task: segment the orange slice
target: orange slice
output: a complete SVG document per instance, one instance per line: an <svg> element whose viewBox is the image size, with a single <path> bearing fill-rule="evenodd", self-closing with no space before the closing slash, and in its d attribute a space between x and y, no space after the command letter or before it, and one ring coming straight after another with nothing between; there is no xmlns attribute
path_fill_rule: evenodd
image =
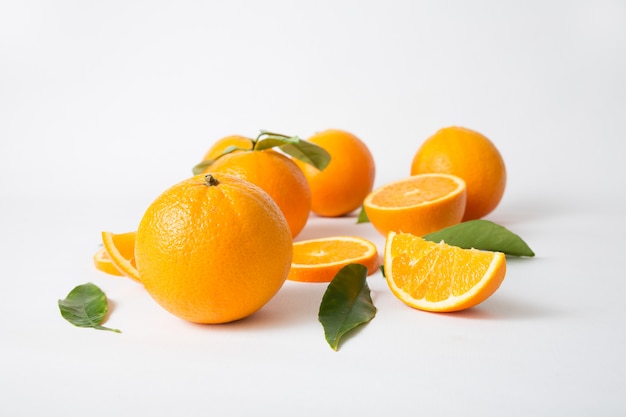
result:
<svg viewBox="0 0 626 417"><path fill-rule="evenodd" d="M113 264L121 274L137 281L140 281L135 261L134 253L136 232L130 232L117 234L107 231L102 231L102 239L104 247Z"/></svg>
<svg viewBox="0 0 626 417"><path fill-rule="evenodd" d="M94 254L93 259L95 267L99 270L108 274L113 275L122 276L122 274L114 265L105 248L101 248Z"/></svg>
<svg viewBox="0 0 626 417"><path fill-rule="evenodd" d="M363 238L350 236L335 236L294 242L292 263L288 279L293 281L310 282L330 282L342 267L351 263L357 263L366 266L370 275L377 271L380 261L376 246L371 242Z"/></svg>
<svg viewBox="0 0 626 417"><path fill-rule="evenodd" d="M384 268L386 279L391 290L397 297L408 305L417 309L436 312L447 312L463 310L475 306L490 297L499 287L505 277L506 269L506 259L503 253L460 248L446 244L430 242L412 234L390 232L386 240L384 256Z"/></svg>
<svg viewBox="0 0 626 417"><path fill-rule="evenodd" d="M465 182L459 177L447 174L433 173L416 175L384 185L371 192L363 202L364 209L372 225L385 237L390 231L410 233L421 236L461 222L465 209L467 194Z"/></svg>

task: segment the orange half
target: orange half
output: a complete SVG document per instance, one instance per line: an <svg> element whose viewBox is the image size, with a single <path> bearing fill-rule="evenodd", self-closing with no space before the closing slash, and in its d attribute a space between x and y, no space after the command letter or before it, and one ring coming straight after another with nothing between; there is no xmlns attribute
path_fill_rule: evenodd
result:
<svg viewBox="0 0 626 417"><path fill-rule="evenodd" d="M385 237L390 231L410 233L421 236L461 222L465 211L467 192L465 182L459 177L447 174L434 173L416 175L384 185L371 192L363 202L364 209L372 225Z"/></svg>
<svg viewBox="0 0 626 417"><path fill-rule="evenodd" d="M140 282L140 280L136 265L134 252L136 232L130 232L117 234L107 231L102 231L102 239L104 247L113 264L121 274Z"/></svg>
<svg viewBox="0 0 626 417"><path fill-rule="evenodd" d="M308 282L330 282L342 267L351 263L363 264L368 270L368 275L373 274L381 264L375 244L363 238L351 236L335 236L294 242L292 263L288 279L293 281Z"/></svg>
<svg viewBox="0 0 626 417"><path fill-rule="evenodd" d="M475 306L488 298L499 288L506 274L506 259L503 253L460 248L446 244L430 242L412 234L390 232L386 240L384 256L384 269L387 282L391 290L397 297L408 305L417 309L436 312L447 312L463 310Z"/></svg>

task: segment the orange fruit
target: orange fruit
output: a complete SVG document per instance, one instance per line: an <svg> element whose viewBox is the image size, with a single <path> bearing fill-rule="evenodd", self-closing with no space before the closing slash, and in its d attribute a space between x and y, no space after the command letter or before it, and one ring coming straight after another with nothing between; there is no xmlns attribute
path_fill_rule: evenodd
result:
<svg viewBox="0 0 626 417"><path fill-rule="evenodd" d="M248 150L252 149L253 143L251 139L243 136L237 135L232 135L220 139L213 144L206 153L202 161L213 160L221 156L226 149L232 146L243 149Z"/></svg>
<svg viewBox="0 0 626 417"><path fill-rule="evenodd" d="M466 185L461 178L446 174L422 174L413 176L384 185L371 192L364 201L363 205L365 212L373 226L385 237L389 231L410 233L421 236L461 222L464 213L466 201Z"/></svg>
<svg viewBox="0 0 626 417"><path fill-rule="evenodd" d="M367 194L372 190L375 178L375 165L373 157L367 145L353 134L341 130L331 129L317 133L307 140L321 147L330 154L331 160L327 167L321 171L311 165L296 161L306 177L311 188L312 202L312 211L319 216L332 217L338 217L349 213L360 207Z"/></svg>
<svg viewBox="0 0 626 417"><path fill-rule="evenodd" d="M95 267L99 270L108 274L113 275L122 276L123 274L116 268L108 254L105 248L101 248L94 254L93 259Z"/></svg>
<svg viewBox="0 0 626 417"><path fill-rule="evenodd" d="M394 295L408 305L417 309L436 312L447 312L463 310L475 306L488 298L499 288L506 274L506 259L504 253L459 248L442 242L438 243L426 241L420 237L405 233L390 232L386 240L384 256L384 269L387 282Z"/></svg>
<svg viewBox="0 0 626 417"><path fill-rule="evenodd" d="M211 173L191 177L169 188L152 202L141 219L137 232L135 251L139 274L146 290L159 305L179 318L196 323L224 323L248 317L265 305L281 288L289 272L293 251L291 234L285 218L274 200L259 187L238 177L222 173Z"/></svg>
<svg viewBox="0 0 626 417"><path fill-rule="evenodd" d="M351 263L357 263L366 266L368 270L368 275L375 273L380 263L376 246L371 242L363 238L352 236L336 236L301 241L293 243L293 258L288 279L293 281L312 282L330 282L342 267Z"/></svg>
<svg viewBox="0 0 626 417"><path fill-rule="evenodd" d="M238 176L260 187L270 195L278 205L285 216L293 237L297 236L307 223L311 208L311 192L305 176L291 158L271 149L256 151L243 151L225 155L216 160L207 170L216 173L225 173Z"/></svg>
<svg viewBox="0 0 626 417"><path fill-rule="evenodd" d="M492 142L485 136L475 131L461 127L454 126L441 129L423 143L416 153L412 161L411 175L436 172L452 174L464 178L467 188L467 202L463 220L467 221L484 217L497 207L503 196L506 184L506 168L501 154Z"/></svg>
<svg viewBox="0 0 626 417"><path fill-rule="evenodd" d="M119 234L115 234L109 231L103 231L101 234L104 247L114 266L119 270L121 274L140 282L141 281L137 270L134 250L135 246L136 232L128 232Z"/></svg>

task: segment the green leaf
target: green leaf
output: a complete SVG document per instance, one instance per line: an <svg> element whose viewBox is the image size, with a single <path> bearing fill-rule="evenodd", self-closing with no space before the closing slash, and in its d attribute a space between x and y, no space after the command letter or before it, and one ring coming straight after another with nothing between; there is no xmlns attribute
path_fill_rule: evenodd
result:
<svg viewBox="0 0 626 417"><path fill-rule="evenodd" d="M528 245L521 238L504 227L487 220L472 220L448 227L436 232L428 234L422 237L426 240L437 242L443 241L451 245L467 249L472 248L493 251L502 252L510 256L524 256L531 257L535 255Z"/></svg>
<svg viewBox="0 0 626 417"><path fill-rule="evenodd" d="M250 150L248 149L241 148L231 145L224 149L224 151L220 155L213 159L205 160L199 163L192 168L193 175L197 175L202 173L211 165L218 159L223 156L233 152L237 150Z"/></svg>
<svg viewBox="0 0 626 417"><path fill-rule="evenodd" d="M63 300L58 300L58 305L62 316L70 323L78 327L94 328L100 330L107 330L120 333L122 332L119 330L101 326L108 310L108 304L106 296L99 287L91 283L76 286Z"/></svg>
<svg viewBox="0 0 626 417"><path fill-rule="evenodd" d="M299 142L301 140L295 136L291 137L269 134L267 136L260 140L256 142L254 146L254 150L264 150L269 149L275 147L280 147L285 145Z"/></svg>
<svg viewBox="0 0 626 417"><path fill-rule="evenodd" d="M333 350L337 351L340 339L347 333L357 327L370 321L375 315L377 310L372 301L369 288L367 284L367 268L360 264L349 264L340 269L328 286L320 304L318 318L324 329L326 340Z"/></svg>
<svg viewBox="0 0 626 417"><path fill-rule="evenodd" d="M361 209L358 216L357 220L357 224L365 223L369 223L369 219L365 210L363 206L361 206Z"/></svg>
<svg viewBox="0 0 626 417"><path fill-rule="evenodd" d="M287 154L313 166L321 171L325 169L330 162L331 158L330 154L323 148L311 142L310 142L301 139L294 143L288 143L280 146L280 149Z"/></svg>

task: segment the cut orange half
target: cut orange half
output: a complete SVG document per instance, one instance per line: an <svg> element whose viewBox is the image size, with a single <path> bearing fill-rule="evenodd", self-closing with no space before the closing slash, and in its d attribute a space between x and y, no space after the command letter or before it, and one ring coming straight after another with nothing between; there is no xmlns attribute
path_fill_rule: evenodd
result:
<svg viewBox="0 0 626 417"><path fill-rule="evenodd" d="M93 259L95 267L99 270L108 274L122 276L122 274L114 265L105 248L101 248L94 254Z"/></svg>
<svg viewBox="0 0 626 417"><path fill-rule="evenodd" d="M136 232L130 232L117 234L107 231L102 231L102 239L104 247L113 264L119 271L123 275L140 282L140 280L136 265L134 252Z"/></svg>
<svg viewBox="0 0 626 417"><path fill-rule="evenodd" d="M465 209L467 194L465 182L459 177L447 174L434 173L416 175L384 185L371 192L363 202L364 209L372 225L385 237L389 231L410 233L416 235L421 236L461 222Z"/></svg>
<svg viewBox="0 0 626 417"><path fill-rule="evenodd" d="M503 253L460 248L446 244L430 242L412 234L390 232L386 240L384 256L384 271L387 282L391 290L397 297L408 305L417 309L436 312L447 312L463 310L475 306L490 297L499 287L505 277L506 269L506 259Z"/></svg>
<svg viewBox="0 0 626 417"><path fill-rule="evenodd" d="M365 239L353 236L335 236L294 242L292 263L288 279L293 281L310 282L330 282L342 267L351 263L363 264L368 270L368 275L373 274L380 265L380 261L377 250L376 245Z"/></svg>

